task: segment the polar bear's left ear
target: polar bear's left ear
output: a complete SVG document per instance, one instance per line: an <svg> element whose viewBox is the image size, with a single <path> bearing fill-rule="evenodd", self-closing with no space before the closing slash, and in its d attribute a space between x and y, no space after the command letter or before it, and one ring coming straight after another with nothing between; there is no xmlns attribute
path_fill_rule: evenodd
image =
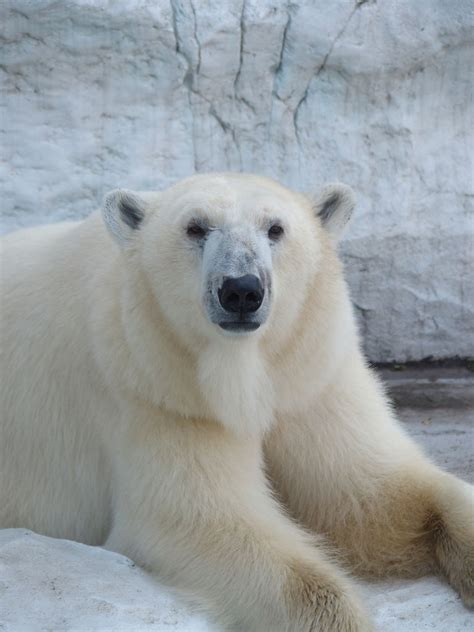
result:
<svg viewBox="0 0 474 632"><path fill-rule="evenodd" d="M355 204L355 195L350 187L341 183L332 183L325 186L317 195L313 196L313 207L316 214L320 219L324 228L337 240L341 237L345 227L350 220Z"/></svg>
<svg viewBox="0 0 474 632"><path fill-rule="evenodd" d="M122 248L132 243L137 231L140 227L145 215L145 202L139 195L131 191L130 190L114 190L110 192L105 196L102 207L102 216L106 226L114 239Z"/></svg>

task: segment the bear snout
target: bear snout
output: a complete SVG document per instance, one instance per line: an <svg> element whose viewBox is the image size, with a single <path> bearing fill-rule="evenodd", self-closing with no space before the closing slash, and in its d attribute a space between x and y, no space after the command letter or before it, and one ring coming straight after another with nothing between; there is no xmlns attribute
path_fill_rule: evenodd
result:
<svg viewBox="0 0 474 632"><path fill-rule="evenodd" d="M260 279L254 275L248 274L240 277L225 277L222 286L218 291L219 302L225 311L232 313L246 314L256 312L262 304L265 292Z"/></svg>

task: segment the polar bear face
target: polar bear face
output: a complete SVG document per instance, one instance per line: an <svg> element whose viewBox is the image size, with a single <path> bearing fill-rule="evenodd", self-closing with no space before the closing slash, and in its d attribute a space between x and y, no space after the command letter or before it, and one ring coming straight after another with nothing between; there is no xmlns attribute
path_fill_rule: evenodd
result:
<svg viewBox="0 0 474 632"><path fill-rule="evenodd" d="M268 179L244 174L196 175L159 194L137 194L127 191L115 191L107 196L103 211L105 221L111 233L131 259L139 260L160 308L180 337L229 338L256 337L269 328L277 335L285 335L285 330L289 330L301 307L312 276L317 273L321 250L321 224L334 233L344 225L354 205L350 190L342 185L331 185L318 197L312 200L289 190Z"/></svg>
<svg viewBox="0 0 474 632"><path fill-rule="evenodd" d="M195 175L160 193L111 192L106 198L102 212L107 227L121 249L128 316L129 338L142 355L140 367L147 365L156 403L166 400L166 405L183 414L210 416L237 432L264 432L274 420L276 410L294 403L295 389L288 395L283 372L278 382L268 369L268 352L275 356L298 330L299 336L298 349L303 344L301 318L305 319L305 332L318 331L318 343L312 342L303 353L316 359L327 342L327 299L315 289L315 281L330 272L331 258L326 256L328 242L339 234L350 215L353 205L352 192L343 185L330 185L312 199L293 192L268 179L244 174ZM166 389L164 378L174 357L163 358L164 343L169 340L178 341L189 353L189 365L181 366ZM177 385L186 371L188 376L186 395L190 397L190 385L197 384L199 395L187 403ZM300 357L295 366L302 370ZM318 322L316 310L323 312Z"/></svg>

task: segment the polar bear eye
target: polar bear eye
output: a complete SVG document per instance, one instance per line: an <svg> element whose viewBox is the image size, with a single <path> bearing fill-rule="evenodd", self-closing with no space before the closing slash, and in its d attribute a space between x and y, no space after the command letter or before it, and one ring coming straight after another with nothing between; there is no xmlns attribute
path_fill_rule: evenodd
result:
<svg viewBox="0 0 474 632"><path fill-rule="evenodd" d="M203 238L207 234L207 230L202 226L195 222L191 222L188 226L186 231L188 236L194 239L198 239Z"/></svg>
<svg viewBox="0 0 474 632"><path fill-rule="evenodd" d="M284 232L284 231L283 227L279 224L273 224L268 231L268 234L269 238L275 241L281 238Z"/></svg>

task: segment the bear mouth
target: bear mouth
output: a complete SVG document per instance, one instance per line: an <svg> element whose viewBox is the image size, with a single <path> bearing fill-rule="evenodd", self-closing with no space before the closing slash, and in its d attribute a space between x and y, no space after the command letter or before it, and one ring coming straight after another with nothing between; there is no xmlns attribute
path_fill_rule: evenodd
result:
<svg viewBox="0 0 474 632"><path fill-rule="evenodd" d="M219 323L219 326L223 329L227 331L238 332L245 332L254 331L260 327L260 323L253 321L224 321Z"/></svg>

